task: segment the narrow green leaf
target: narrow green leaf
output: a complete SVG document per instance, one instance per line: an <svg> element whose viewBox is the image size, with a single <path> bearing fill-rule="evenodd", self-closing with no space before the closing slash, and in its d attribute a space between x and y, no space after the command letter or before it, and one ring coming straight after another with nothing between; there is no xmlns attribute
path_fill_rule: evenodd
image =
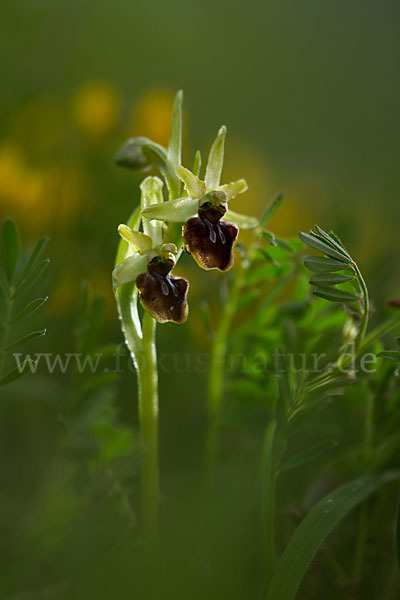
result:
<svg viewBox="0 0 400 600"><path fill-rule="evenodd" d="M260 223L261 226L264 227L270 222L277 212L281 206L284 200L283 194L278 194L267 208L261 218Z"/></svg>
<svg viewBox="0 0 400 600"><path fill-rule="evenodd" d="M394 351L386 350L388 351L383 351L378 353L377 356L380 358L391 360L395 362L400 362L400 351Z"/></svg>
<svg viewBox="0 0 400 600"><path fill-rule="evenodd" d="M325 288L321 287L322 288L316 288L313 292L314 295L333 302L346 302L359 301L360 297L348 292L339 289L334 287L329 287Z"/></svg>
<svg viewBox="0 0 400 600"><path fill-rule="evenodd" d="M312 276L309 282L312 285L320 286L340 284L354 279L354 275L345 275L337 273L332 273L326 272L328 273L323 273L317 274Z"/></svg>
<svg viewBox="0 0 400 600"><path fill-rule="evenodd" d="M29 287L33 285L36 281L42 274L50 262L48 258L38 262L32 269L26 277L17 287L15 292L13 296L16 297L26 291Z"/></svg>
<svg viewBox="0 0 400 600"><path fill-rule="evenodd" d="M44 330L32 332L24 336L18 340L14 342L9 346L5 350L8 351L14 350L19 347L32 340L45 335L46 331L46 329L44 329Z"/></svg>
<svg viewBox="0 0 400 600"><path fill-rule="evenodd" d="M182 113L183 91L179 90L176 95L174 101L173 112L170 130L170 135L167 156L172 168L175 171L181 164L182 138Z"/></svg>
<svg viewBox="0 0 400 600"><path fill-rule="evenodd" d="M9 218L4 221L2 228L0 243L0 249L1 259L9 282L13 281L16 266L19 252L19 237L17 228L15 222Z"/></svg>
<svg viewBox="0 0 400 600"><path fill-rule="evenodd" d="M281 472L291 470L307 463L327 452L337 446L337 442L334 440L325 440L314 445L297 454L284 463L280 469Z"/></svg>
<svg viewBox="0 0 400 600"><path fill-rule="evenodd" d="M224 157L224 144L226 132L226 127L222 126L219 131L217 136L211 148L208 159L205 178L205 184L208 192L214 190L219 186Z"/></svg>
<svg viewBox="0 0 400 600"><path fill-rule="evenodd" d="M334 258L344 263L348 263L351 261L343 254L334 249L328 244L313 236L313 235L302 232L299 232L298 237L304 244L309 246L329 257Z"/></svg>
<svg viewBox="0 0 400 600"><path fill-rule="evenodd" d="M34 247L32 252L15 285L19 285L20 282L22 282L31 270L40 256L44 248L50 239L44 235L42 238L40 238Z"/></svg>
<svg viewBox="0 0 400 600"><path fill-rule="evenodd" d="M314 225L315 229L319 235L325 239L330 245L341 253L345 254L351 261L351 258L349 254L342 244L340 243L339 242L337 236L333 237L330 235L317 225Z"/></svg>
<svg viewBox="0 0 400 600"><path fill-rule="evenodd" d="M400 477L400 471L391 471L365 476L354 480L344 485L325 497L312 509L299 526L290 540L279 562L272 579L267 596L267 600L293 600L311 561L326 538L350 510L386 483L396 480Z"/></svg>
<svg viewBox="0 0 400 600"><path fill-rule="evenodd" d="M267 231L263 231L262 234L263 237L270 245L275 246L277 245L275 235L271 232Z"/></svg>
<svg viewBox="0 0 400 600"><path fill-rule="evenodd" d="M23 367L21 368L16 367L9 371L0 381L0 387L10 383L20 378L24 375L29 371L33 371L32 367L36 366L35 365L35 361L31 360L26 360Z"/></svg>
<svg viewBox="0 0 400 600"><path fill-rule="evenodd" d="M351 266L343 263L334 259L316 256L306 256L304 259L304 263L305 267L314 272L333 272L351 268Z"/></svg>
<svg viewBox="0 0 400 600"><path fill-rule="evenodd" d="M32 315L46 302L48 298L40 298L36 299L31 302L15 317L10 321L10 325L16 323Z"/></svg>

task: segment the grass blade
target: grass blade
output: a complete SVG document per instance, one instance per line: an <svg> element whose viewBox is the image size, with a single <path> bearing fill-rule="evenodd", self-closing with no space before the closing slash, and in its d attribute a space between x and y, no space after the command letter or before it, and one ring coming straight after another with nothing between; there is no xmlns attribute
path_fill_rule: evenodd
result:
<svg viewBox="0 0 400 600"><path fill-rule="evenodd" d="M400 477L400 471L391 471L378 474L374 474L356 479L342 486L321 500L310 512L295 531L280 560L273 576L266 600L293 600L311 561L326 538L350 510L383 485Z"/></svg>
<svg viewBox="0 0 400 600"><path fill-rule="evenodd" d="M303 465L311 461L315 458L327 452L338 445L335 440L325 440L312 446L297 454L285 462L280 469L281 472L291 470L298 467Z"/></svg>
<svg viewBox="0 0 400 600"><path fill-rule="evenodd" d="M261 218L260 223L261 226L264 227L268 224L277 212L281 206L284 200L283 194L278 194L271 203L266 210Z"/></svg>

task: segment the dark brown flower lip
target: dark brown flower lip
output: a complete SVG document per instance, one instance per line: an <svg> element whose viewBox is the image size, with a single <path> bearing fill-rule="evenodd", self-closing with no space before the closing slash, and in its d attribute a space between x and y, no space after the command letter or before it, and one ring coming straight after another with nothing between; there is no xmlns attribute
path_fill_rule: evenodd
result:
<svg viewBox="0 0 400 600"><path fill-rule="evenodd" d="M387 303L389 307L396 308L400 308L400 298L396 299L393 299L389 301Z"/></svg>
<svg viewBox="0 0 400 600"><path fill-rule="evenodd" d="M185 279L180 277L175 277L169 274L175 264L172 260L159 257L155 257L148 265L147 273L143 273L138 276L136 280L136 284L139 291L139 299L144 309L156 320L161 323L169 322L182 323L187 320L188 312L187 295L189 286L189 282Z"/></svg>
<svg viewBox="0 0 400 600"><path fill-rule="evenodd" d="M238 235L238 228L232 224L220 221L222 215L220 213L217 218L213 214L214 220L210 219L209 209L208 206L205 213L199 208L199 216L189 219L183 227L183 239L186 251L192 255L198 265L202 268L208 270L217 269L221 271L227 271L233 266L233 247Z"/></svg>

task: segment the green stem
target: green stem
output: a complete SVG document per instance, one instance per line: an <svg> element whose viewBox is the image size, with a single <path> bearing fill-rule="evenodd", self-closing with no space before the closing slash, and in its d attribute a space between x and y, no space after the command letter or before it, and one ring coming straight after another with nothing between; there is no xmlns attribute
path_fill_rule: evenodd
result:
<svg viewBox="0 0 400 600"><path fill-rule="evenodd" d="M361 578L362 568L365 551L365 545L368 532L368 520L369 504L367 499L362 504L360 508L357 526L356 542L353 563L353 579L358 582ZM366 471L368 468L372 448L373 436L374 410L374 398L372 394L369 394L366 402L364 422L364 458Z"/></svg>
<svg viewBox="0 0 400 600"><path fill-rule="evenodd" d="M140 434L143 450L141 469L141 495L143 530L146 548L150 549L156 542L158 533L159 511L159 478L158 455L158 373L155 337L156 323L149 314L145 311L141 331L136 302L137 292L134 284L126 284L115 291L124 334L138 377Z"/></svg>
<svg viewBox="0 0 400 600"><path fill-rule="evenodd" d="M370 306L369 296L367 286L363 277L357 265L355 265L355 268L358 278L363 295L363 315L361 324L359 332L356 341L355 348L357 354L364 340L368 325Z"/></svg>
<svg viewBox="0 0 400 600"><path fill-rule="evenodd" d="M156 324L155 320L146 312L143 318L142 352L137 355L137 365L139 396L139 413L141 438L143 449L141 472L142 511L143 527L145 540L148 547L153 546L157 539L159 516L159 476L158 453L158 412L159 408L158 393L158 380L157 359L155 338Z"/></svg>
<svg viewBox="0 0 400 600"><path fill-rule="evenodd" d="M226 361L228 337L232 322L236 312L238 303L242 289L245 283L245 276L248 266L254 258L257 248L260 233L258 230L254 235L248 253L246 264L242 261L231 288L227 302L226 302L218 323L211 351L210 364L210 368L208 380L208 429L206 437L206 478L210 481L217 452L218 442L218 424L222 406L222 402Z"/></svg>
<svg viewBox="0 0 400 600"><path fill-rule="evenodd" d="M262 460L262 498L265 546L266 554L266 580L268 585L271 580L275 567L276 562L275 539L275 511L276 489L276 479L277 475L274 449L274 445L277 425L275 419L269 423L266 430L263 447Z"/></svg>

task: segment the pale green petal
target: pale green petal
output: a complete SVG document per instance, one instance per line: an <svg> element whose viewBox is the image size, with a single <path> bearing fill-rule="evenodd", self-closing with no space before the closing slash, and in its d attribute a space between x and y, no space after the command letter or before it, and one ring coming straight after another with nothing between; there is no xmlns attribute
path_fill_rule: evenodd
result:
<svg viewBox="0 0 400 600"><path fill-rule="evenodd" d="M224 216L223 220L231 223L242 229L251 229L257 227L259 224L259 220L255 217L246 215L229 210L228 209Z"/></svg>
<svg viewBox="0 0 400 600"><path fill-rule="evenodd" d="M138 253L142 255L146 254L151 251L153 246L153 242L151 237L141 232L135 231L126 225L122 224L118 226L118 231L122 239L126 241L130 244L134 246Z"/></svg>
<svg viewBox="0 0 400 600"><path fill-rule="evenodd" d="M239 194L241 194L247 191L248 187L247 183L244 179L240 179L240 180L219 186L217 190L225 191L227 195L228 200L235 198Z"/></svg>
<svg viewBox="0 0 400 600"><path fill-rule="evenodd" d="M223 164L224 156L224 143L226 132L226 127L222 126L219 131L217 137L212 146L209 154L207 166L206 168L205 183L207 191L211 191L216 189L219 186Z"/></svg>
<svg viewBox="0 0 400 600"><path fill-rule="evenodd" d="M148 207L142 211L142 215L148 219L155 219L172 222L184 222L191 217L197 215L199 203L198 200L187 197L183 197L173 200L172 200Z"/></svg>
<svg viewBox="0 0 400 600"><path fill-rule="evenodd" d="M130 256L120 263L113 271L113 286L116 288L126 283L133 282L135 281L138 275L147 271L148 257L147 255L141 256L138 254Z"/></svg>
<svg viewBox="0 0 400 600"><path fill-rule="evenodd" d="M162 194L163 183L161 179L155 176L150 176L143 180L140 186L142 192L141 201L141 206L144 208L163 202L163 192ZM146 235L150 236L153 241L153 246L157 246L162 243L162 225L159 223L151 223L149 220L143 219L143 230Z"/></svg>
<svg viewBox="0 0 400 600"><path fill-rule="evenodd" d="M204 196L206 192L205 185L201 180L188 169L182 166L175 170L178 176L184 184L184 186L190 197L196 199L200 199Z"/></svg>

